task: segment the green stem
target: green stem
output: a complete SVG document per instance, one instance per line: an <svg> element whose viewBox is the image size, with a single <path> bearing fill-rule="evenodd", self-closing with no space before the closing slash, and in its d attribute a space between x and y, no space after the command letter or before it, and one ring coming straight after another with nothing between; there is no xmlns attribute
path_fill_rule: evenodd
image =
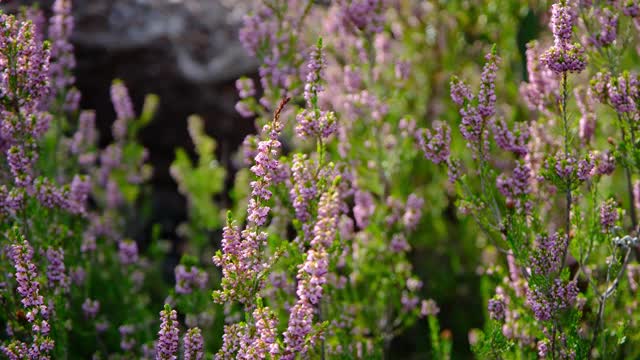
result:
<svg viewBox="0 0 640 360"><path fill-rule="evenodd" d="M565 71L562 75L562 88L561 111L563 126L564 152L565 161L569 158L570 132L567 115L568 86L567 75ZM571 180L566 180L566 207L565 230L565 234L567 237L567 243L563 251L562 262L562 269L566 263L566 259L571 239L570 233L571 231L571 223L572 193L572 185Z"/></svg>

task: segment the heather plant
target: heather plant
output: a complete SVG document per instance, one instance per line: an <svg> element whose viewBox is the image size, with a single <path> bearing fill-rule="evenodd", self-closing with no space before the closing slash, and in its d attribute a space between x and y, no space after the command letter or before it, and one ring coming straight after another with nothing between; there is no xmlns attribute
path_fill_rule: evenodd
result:
<svg viewBox="0 0 640 360"><path fill-rule="evenodd" d="M2 356L10 359L84 357L120 351L131 352L137 339L124 337L128 327L148 328L155 315L147 310L149 291L143 290L145 273L151 265L138 250L137 242L129 239L131 223L144 221L132 215L139 214L144 184L151 174L146 151L135 139L137 133L153 116L155 98L149 97L140 117L135 115L125 85L117 81L113 84L112 99L118 117L113 130L113 143L103 150L98 149L94 112L78 110L78 92L73 87L74 54L69 41L72 25L69 1L56 1L49 26L45 28L42 13L33 7L18 17L2 14L2 122L1 141L6 160L3 165L1 191L2 270L4 274L1 293L3 308L1 319L3 331Z"/></svg>
<svg viewBox="0 0 640 360"><path fill-rule="evenodd" d="M531 114L526 120L516 119L510 126L497 106L500 96L497 78L500 62L495 49L487 55L477 92L456 77L451 80L451 98L459 107L461 139L472 153L472 161L461 162L444 151L449 145L440 135L441 129L427 130L425 156L437 163L446 164L459 190L459 209L475 220L491 247L504 257L486 268L488 322L483 335L475 333L475 353L481 357L514 357L573 358L636 356L637 346L633 344L635 291L623 284L633 252L637 250L637 223L632 180L634 172L629 160L636 148L633 137L637 124L625 120L626 106L616 107L619 81L624 89L633 81L625 71L618 80L611 81L607 72L625 60L623 47L634 35L618 33L618 22L629 10L622 4L579 4L560 2L552 5L550 25L554 43L544 46L542 42L531 43L527 50L528 82L521 84L520 91ZM627 184L627 197L612 198L619 171ZM581 118L576 124L570 108L573 88ZM612 106L615 115L597 114L596 101ZM586 31L585 40L578 42L575 32ZM629 202L629 212L623 211L618 202ZM579 77L584 72L591 73L592 79ZM588 14L597 14L597 25Z"/></svg>
<svg viewBox="0 0 640 360"><path fill-rule="evenodd" d="M532 359L637 358L639 354L637 290L640 275L637 213L640 207L640 153L636 138L640 113L636 62L640 7L633 1L560 1L550 6L507 1L448 2L345 0L330 2L280 0L256 1L238 35L247 52L259 62L259 83L246 76L237 80L239 115L255 123L255 133L246 137L231 168L224 168L216 159L216 140L205 132L204 119L192 115L187 123L194 151L178 149L170 171L187 203L188 219L175 230L178 264L158 226L142 236L140 229L148 227L151 170L148 152L136 137L152 119L160 99L148 95L138 116L124 82L114 79L110 93L116 116L107 146L99 146L95 111L79 109L80 92L74 88L71 1L56 0L48 23L39 8L24 9L18 16L0 14L0 148L6 156L0 168L0 267L4 275L0 285L0 355L9 359L85 358L160 359L379 359L408 357L411 345L428 359L479 358ZM523 22L537 12L550 27L519 50Z"/></svg>

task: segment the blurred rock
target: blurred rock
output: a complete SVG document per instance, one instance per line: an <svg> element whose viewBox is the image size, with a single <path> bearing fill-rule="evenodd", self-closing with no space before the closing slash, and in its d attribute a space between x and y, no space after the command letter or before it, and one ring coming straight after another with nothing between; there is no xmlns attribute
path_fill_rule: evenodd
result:
<svg viewBox="0 0 640 360"><path fill-rule="evenodd" d="M166 50L169 59L183 78L193 83L212 83L228 81L255 68L255 62L248 58L237 39L237 31L243 15L247 10L247 2L224 0L105 0L101 1L76 1L75 8L77 27L74 40L79 46L100 47L113 52L159 47Z"/></svg>
<svg viewBox="0 0 640 360"><path fill-rule="evenodd" d="M178 193L168 171L176 146L192 149L187 131L186 117L194 112L205 118L207 132L217 139L220 159L223 164L230 165L230 158L246 134L254 129L252 121L240 118L233 109L237 98L234 82L242 74L255 75L258 64L247 55L239 43L237 33L251 0L74 0L75 29L72 40L76 48L77 66L77 86L83 93L82 108L96 109L102 144L110 142L110 128L115 116L109 97L109 87L113 78L122 78L129 88L137 110L141 108L145 93L159 94L161 103L156 117L150 126L141 133L142 141L149 149L155 170L154 176L156 221L165 222L166 228L170 228L184 217L184 201ZM52 0L40 1L5 1L4 8L13 12L20 6L37 2L50 15Z"/></svg>

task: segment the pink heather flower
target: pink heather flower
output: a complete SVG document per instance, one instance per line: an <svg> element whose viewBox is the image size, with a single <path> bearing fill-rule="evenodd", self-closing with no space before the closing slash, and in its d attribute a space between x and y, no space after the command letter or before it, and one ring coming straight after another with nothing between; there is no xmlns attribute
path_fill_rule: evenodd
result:
<svg viewBox="0 0 640 360"><path fill-rule="evenodd" d="M450 85L450 94L453 102L462 107L466 103L464 102L469 102L473 100L473 95L469 87L465 83L454 76L451 80Z"/></svg>
<svg viewBox="0 0 640 360"><path fill-rule="evenodd" d="M122 325L118 328L120 335L120 346L123 351L127 352L132 350L136 344L136 340L132 336L135 332L134 325ZM96 327L100 326L102 328L105 324L96 324Z"/></svg>
<svg viewBox="0 0 640 360"><path fill-rule="evenodd" d="M84 175L75 175L70 185L69 190L69 196L71 200L84 207L88 198L89 193L91 190L91 183L89 177Z"/></svg>
<svg viewBox="0 0 640 360"><path fill-rule="evenodd" d="M538 356L543 359L548 357L547 356L549 351L549 344L547 339L542 340L538 341L537 346Z"/></svg>
<svg viewBox="0 0 640 360"><path fill-rule="evenodd" d="M547 50L540 58L541 62L551 70L558 74L569 72L580 72L586 68L586 59L584 54L584 50L580 44L571 42L573 35L573 28L576 17L576 10L567 4L557 3L552 6L551 26L554 37L554 45Z"/></svg>
<svg viewBox="0 0 640 360"><path fill-rule="evenodd" d="M86 271L81 267L75 267L70 269L70 276L72 281L74 285L81 286L83 285L86 278Z"/></svg>
<svg viewBox="0 0 640 360"><path fill-rule="evenodd" d="M375 210L375 206L373 196L369 192L361 190L356 190L354 200L355 205L353 209L354 217L356 221L357 226L361 229L366 228L369 223L370 217L374 214Z"/></svg>
<svg viewBox="0 0 640 360"><path fill-rule="evenodd" d="M598 34L593 34L588 41L597 47L601 47L610 45L616 40L618 28L618 14L613 12L612 10L607 7L597 10L597 14L596 17L600 26L600 30Z"/></svg>
<svg viewBox="0 0 640 360"><path fill-rule="evenodd" d="M451 92L452 100L460 106L459 113L461 117L460 130L465 140L467 140L467 146L474 151L474 157L481 154L486 161L489 145L487 123L495 113L495 103L496 99L495 90L495 83L497 68L500 59L495 53L495 49L491 49L493 50L485 56L486 61L481 76L481 82L480 89L477 96L477 105L472 102L473 98L467 86L456 78L453 78L451 82Z"/></svg>
<svg viewBox="0 0 640 360"><path fill-rule="evenodd" d="M495 114L495 105L496 101L495 86L495 82L497 74L498 66L501 60L493 51L485 56L486 63L485 64L481 76L481 82L478 97L478 113L484 118L489 118Z"/></svg>
<svg viewBox="0 0 640 360"><path fill-rule="evenodd" d="M34 34L36 41L41 42L44 40L44 33L46 29L47 20L42 9L32 6L26 8L24 15L24 20L31 21L34 27Z"/></svg>
<svg viewBox="0 0 640 360"><path fill-rule="evenodd" d="M256 94L255 87L253 80L249 78L243 77L242 77L237 80L236 81L235 85L241 99L254 96Z"/></svg>
<svg viewBox="0 0 640 360"><path fill-rule="evenodd" d="M304 109L296 116L297 124L296 129L297 135L303 138L313 136L327 138L337 131L337 120L334 112L330 111L315 110L309 109Z"/></svg>
<svg viewBox="0 0 640 360"><path fill-rule="evenodd" d="M8 360L16 360L29 359L31 355L29 351L28 345L18 340L13 340L7 345L0 346L0 350Z"/></svg>
<svg viewBox="0 0 640 360"><path fill-rule="evenodd" d="M203 337L199 328L195 327L188 330L187 331L183 338L183 347L184 360L202 360L204 357L204 341Z"/></svg>
<svg viewBox="0 0 640 360"><path fill-rule="evenodd" d="M0 351L11 360L34 359L51 359L50 353L54 347L54 341L48 337L34 336L34 341L30 346L18 340L13 340L6 346L0 347Z"/></svg>
<svg viewBox="0 0 640 360"><path fill-rule="evenodd" d="M85 318L90 319L95 319L95 316L96 318L98 311L99 313L100 304L98 300L92 300L88 298L86 298L82 305L82 308Z"/></svg>
<svg viewBox="0 0 640 360"><path fill-rule="evenodd" d="M268 46L276 50L281 40L277 38L279 24L275 20L276 16L270 8L266 6L260 6L254 14L245 15L243 19L243 25L239 32L239 40L249 55L253 56L260 52L264 47Z"/></svg>
<svg viewBox="0 0 640 360"><path fill-rule="evenodd" d="M250 118L256 115L255 114L251 109L247 103L246 101L238 101L235 106L235 109L238 113L241 116L245 118Z"/></svg>
<svg viewBox="0 0 640 360"><path fill-rule="evenodd" d="M599 154L596 159L597 164L595 169L595 173L599 175L609 175L613 173L615 169L615 158L610 151L606 151Z"/></svg>
<svg viewBox="0 0 640 360"><path fill-rule="evenodd" d="M311 248L307 253L307 258L298 271L298 285L296 293L299 299L291 310L287 329L284 334L285 349L281 358L291 360L295 358L298 353L304 355L316 339L308 338L311 333L313 320L314 308L319 302L323 291L322 287L327 280L329 257L327 250L331 246L336 234L340 209L340 198L337 191L333 190L322 194L318 206L318 217L313 232L314 236L311 242Z"/></svg>
<svg viewBox="0 0 640 360"><path fill-rule="evenodd" d="M395 75L396 79L400 80L405 81L410 77L411 67L411 63L408 61L402 60L398 60L395 65Z"/></svg>
<svg viewBox="0 0 640 360"><path fill-rule="evenodd" d="M422 281L416 278L408 278L406 282L407 289L412 292L415 292L419 290L423 287L423 285Z"/></svg>
<svg viewBox="0 0 640 360"><path fill-rule="evenodd" d="M249 216L249 220L255 223L259 219L263 224L269 209L267 207L266 211L257 203L261 200L270 200L271 192L267 190L273 179L273 173L279 169L279 162L277 158L281 144L277 139L279 130L273 129L264 129L270 130L269 139L258 142L257 152L255 156L255 163L250 169L258 179L251 183L253 205L250 204Z"/></svg>
<svg viewBox="0 0 640 360"><path fill-rule="evenodd" d="M48 33L51 44L51 56L50 75L52 86L52 99L59 94L64 93L66 89L74 84L75 80L73 73L76 64L76 60L74 54L74 48L70 40L72 34L74 29L74 23L71 0L56 0L52 7L53 15L50 19Z"/></svg>
<svg viewBox="0 0 640 360"><path fill-rule="evenodd" d="M69 290L69 278L65 272L64 255L64 250L61 248L48 248L46 251L46 256L48 264L47 269L48 286L52 289L58 290L59 289L65 292Z"/></svg>
<svg viewBox="0 0 640 360"><path fill-rule="evenodd" d="M611 81L611 74L607 72L598 72L590 81L590 88L598 101L602 103L607 103L608 99L609 85Z"/></svg>
<svg viewBox="0 0 640 360"><path fill-rule="evenodd" d="M215 255L213 260L216 265L222 267L223 276L222 285L223 290L215 292L217 302L225 302L231 300L237 300L244 303L252 301L253 295L253 284L257 275L263 268L263 264L259 262L260 248L265 245L267 237L266 233L248 229L243 230L240 235L239 229L231 224L227 224L223 233L222 250ZM228 297L233 295L233 299Z"/></svg>
<svg viewBox="0 0 640 360"><path fill-rule="evenodd" d="M124 200L118 184L113 180L108 180L106 185L105 192L106 207L110 209L116 209L123 204Z"/></svg>
<svg viewBox="0 0 640 360"><path fill-rule="evenodd" d="M579 291L575 280L564 283L561 279L556 278L551 286L548 290L542 289L539 286L529 289L527 293L527 303L531 308L536 318L540 321L550 321L560 312L572 306L575 302Z"/></svg>
<svg viewBox="0 0 640 360"><path fill-rule="evenodd" d="M28 351L30 359L46 359L50 358L49 354L53 349L54 345L54 341L47 336L50 331L50 326L48 322L49 314L49 310L39 292L39 287L37 270L33 260L33 249L27 241L23 239L21 243L16 243L12 245L9 251L9 256L16 270L15 275L15 279L18 285L17 291L21 298L21 302L26 312L26 319L31 325L31 331L33 334L33 342ZM22 343L17 343L14 341L7 347L0 348L1 351L10 358L15 355L19 355L25 349L27 345ZM17 359L22 359L26 357L20 357Z"/></svg>
<svg viewBox="0 0 640 360"><path fill-rule="evenodd" d="M320 40L311 53L307 66L308 71L304 91L304 97L306 101L306 108L299 112L295 119L297 120L296 131L297 135L303 138L314 136L326 138L337 131L337 126L335 114L333 112L320 110L318 106L318 94L324 90L321 83L326 62L324 58L323 50L321 41Z"/></svg>
<svg viewBox="0 0 640 360"><path fill-rule="evenodd" d="M360 91L363 83L360 69L353 66L344 66L344 85L347 91L347 92L354 93Z"/></svg>
<svg viewBox="0 0 640 360"><path fill-rule="evenodd" d="M308 348L306 337L312 332L312 322L314 309L309 302L299 302L291 309L290 314L289 325L284 335L285 343L285 351L282 358L291 360L295 358L297 353L304 354L308 351Z"/></svg>
<svg viewBox="0 0 640 360"><path fill-rule="evenodd" d="M412 231L416 228L419 222L422 215L422 208L424 205L424 200L413 193L409 195L406 204L406 209L404 214L402 218L404 226L407 230Z"/></svg>
<svg viewBox="0 0 640 360"><path fill-rule="evenodd" d="M253 164L254 159L257 154L257 144L258 140L255 135L250 134L245 137L241 146L243 165L249 166Z"/></svg>
<svg viewBox="0 0 640 360"><path fill-rule="evenodd" d="M245 324L233 324L229 325L224 325L224 334L222 338L222 345L215 357L215 360L234 360L238 358L236 354L241 345L242 339L247 337L246 333L247 329Z"/></svg>
<svg viewBox="0 0 640 360"><path fill-rule="evenodd" d="M449 183L453 184L454 183L460 178L461 174L461 163L459 159L451 159L451 157L447 163L448 170L447 175L448 173L448 179Z"/></svg>
<svg viewBox="0 0 640 360"><path fill-rule="evenodd" d="M536 248L533 254L530 258L530 264L533 274L546 276L549 275L554 274L559 271L563 261L562 256L567 245L567 237L554 232L552 236L542 235L538 236L536 240Z"/></svg>
<svg viewBox="0 0 640 360"><path fill-rule="evenodd" d="M402 201L392 196L388 196L386 200L386 205L388 209L387 212L388 214L385 219L385 223L388 227L392 227L394 225L400 220L405 206Z"/></svg>
<svg viewBox="0 0 640 360"><path fill-rule="evenodd" d="M103 321L96 322L96 323L95 327L98 334L100 334L104 333L109 329L111 324L106 320L101 320ZM120 344L122 349L124 350L125 346L123 345L123 341L126 339L121 338L121 342ZM133 344L131 346L135 345L135 340L129 340L129 342ZM119 331L122 330L120 326ZM122 337L122 333L121 331L121 335Z"/></svg>
<svg viewBox="0 0 640 360"><path fill-rule="evenodd" d="M488 311L491 319L498 321L503 321L505 318L505 304L501 296L497 296L488 301Z"/></svg>
<svg viewBox="0 0 640 360"><path fill-rule="evenodd" d="M123 240L118 243L118 257L121 264L126 265L130 265L136 263L138 260L138 247L136 242L132 240Z"/></svg>
<svg viewBox="0 0 640 360"><path fill-rule="evenodd" d="M617 206L616 202L611 198L600 205L600 221L602 232L605 233L609 232L613 229L617 222L619 217Z"/></svg>
<svg viewBox="0 0 640 360"><path fill-rule="evenodd" d="M241 302L248 302L252 300L253 295L247 292L251 287L256 275L262 268L257 261L259 250L266 240L266 233L259 233L253 230L245 229L240 234L240 229L229 221L223 230L222 249L213 258L214 264L222 268L223 277L222 284L222 290L214 292L216 302L226 302L232 300L237 300Z"/></svg>
<svg viewBox="0 0 640 360"><path fill-rule="evenodd" d="M77 155L85 153L95 146L97 139L97 132L95 122L95 111L89 110L85 110L80 113L78 120L78 129L74 134L70 144L70 150L72 154Z"/></svg>
<svg viewBox="0 0 640 360"><path fill-rule="evenodd" d="M390 107L375 95L367 90L363 90L357 93L353 93L345 95L344 110L345 108L344 115L347 120L355 120L362 117L369 117L376 121L381 121L388 112Z"/></svg>
<svg viewBox="0 0 640 360"><path fill-rule="evenodd" d="M158 340L156 344L156 360L172 360L177 359L179 343L179 325L176 311L171 309L170 305L166 304L164 310L160 312L161 323L159 332L158 333Z"/></svg>
<svg viewBox="0 0 640 360"><path fill-rule="evenodd" d="M0 185L0 215L15 214L22 206L22 201L24 197L22 189L13 188L10 190L7 189L6 185Z"/></svg>
<svg viewBox="0 0 640 360"><path fill-rule="evenodd" d="M122 81L116 80L111 84L111 99L116 115L116 120L113 124L112 132L114 137L117 141L121 141L125 140L128 128L128 122L135 118L135 115L132 102L127 88Z"/></svg>
<svg viewBox="0 0 640 360"><path fill-rule="evenodd" d="M155 359L156 355L155 348L155 343L145 343L147 344L143 344L140 348L141 354L142 352L141 360L150 360Z"/></svg>
<svg viewBox="0 0 640 360"><path fill-rule="evenodd" d="M420 301L420 300L417 296L406 291L403 291L401 297L400 302L403 307L403 311L407 312L411 311L417 307Z"/></svg>
<svg viewBox="0 0 640 360"><path fill-rule="evenodd" d="M579 121L579 138L585 143L589 143L594 134L596 126L596 119L594 97L590 88L585 91L581 91L577 88L574 93L578 107L582 116Z"/></svg>
<svg viewBox="0 0 640 360"><path fill-rule="evenodd" d="M554 37L555 45L562 45L571 41L573 34L573 28L576 17L575 9L571 8L570 5L563 2L560 2L552 5L552 12L550 26Z"/></svg>
<svg viewBox="0 0 640 360"><path fill-rule="evenodd" d="M248 213L247 220L252 223L256 226L261 226L265 224L267 219L268 214L271 208L267 206L259 206L258 202L254 199L250 199L248 206Z"/></svg>
<svg viewBox="0 0 640 360"><path fill-rule="evenodd" d="M523 197L526 197L530 193L531 189L530 180L531 172L529 168L526 164L519 164L513 171L512 175L510 176L503 174L497 177L496 184L499 191L506 198L507 206L514 206L520 210L528 211L531 204L527 201L523 202Z"/></svg>
<svg viewBox="0 0 640 360"><path fill-rule="evenodd" d="M293 163L291 169L293 179L293 183L289 193L289 196L297 218L302 222L306 222L310 216L309 210L310 202L317 196L317 188L315 178L314 179L315 166L308 158L307 154L295 154L293 158Z"/></svg>
<svg viewBox="0 0 640 360"><path fill-rule="evenodd" d="M245 351L243 348L243 350L249 358L259 359L266 359L268 354L274 359L278 358L280 352L280 348L277 342L277 318L273 312L267 307L258 307L253 312L253 316L255 323L256 333L255 337Z"/></svg>
<svg viewBox="0 0 640 360"><path fill-rule="evenodd" d="M307 108L313 108L319 92L323 91L323 87L320 83L323 77L324 70L326 67L326 62L323 50L322 40L319 40L315 48L311 52L307 65L307 71L306 81L304 89L304 97L307 103Z"/></svg>
<svg viewBox="0 0 640 360"><path fill-rule="evenodd" d="M416 135L420 149L423 151L425 157L436 164L447 161L450 154L451 132L450 128L446 123L440 122L436 122L434 125L434 130L423 129Z"/></svg>
<svg viewBox="0 0 640 360"><path fill-rule="evenodd" d="M462 120L460 126L460 130L464 138L468 141L470 146L475 143L478 143L483 136L487 135L487 131L482 129L484 121L481 115L480 115L475 107L468 106L465 108L461 108L460 113Z"/></svg>
<svg viewBox="0 0 640 360"><path fill-rule="evenodd" d="M573 35L573 28L576 18L576 10L567 4L561 3L557 3L552 6L551 26L554 37L554 45L547 50L540 58L541 63L557 74L569 72L580 72L586 68L586 59L584 53L584 49L579 43L571 43Z"/></svg>
<svg viewBox="0 0 640 360"><path fill-rule="evenodd" d="M314 238L310 241L312 247L330 248L336 234L338 218L340 214L340 199L338 191L335 190L328 193L324 193L321 197L318 204L318 218L314 226L313 231Z"/></svg>
<svg viewBox="0 0 640 360"><path fill-rule="evenodd" d="M578 170L576 173L576 178L580 181L586 181L590 179L593 173L593 170L596 165L595 160L592 154L589 154L587 157L578 161Z"/></svg>
<svg viewBox="0 0 640 360"><path fill-rule="evenodd" d="M13 176L15 185L22 188L27 188L32 186L34 178L33 171L33 167L38 158L38 154L34 144L27 144L23 145L14 145L7 151L6 156L10 171Z"/></svg>
<svg viewBox="0 0 640 360"><path fill-rule="evenodd" d="M76 197L81 197L82 194L76 193L72 195L67 187L60 188L56 186L47 178L38 178L35 182L35 197L37 198L41 205L50 208L58 208L76 215L81 214L85 214L85 204L78 202ZM77 187L74 187L75 192L79 190Z"/></svg>
<svg viewBox="0 0 640 360"><path fill-rule="evenodd" d="M26 318L31 322L35 321L35 316L40 312L46 319L48 312L47 308L44 304L43 298L40 294L39 284L37 279L38 275L36 267L33 261L33 247L24 239L21 243L17 243L11 246L10 256L16 271L15 278L18 285L17 290L21 298L21 302L24 308L29 311Z"/></svg>
<svg viewBox="0 0 640 360"><path fill-rule="evenodd" d="M79 109L81 99L81 95L80 91L76 88L72 88L68 90L68 91L63 104L63 110L67 112L72 113Z"/></svg>
<svg viewBox="0 0 640 360"><path fill-rule="evenodd" d="M627 1L623 1L622 4L622 11L625 16L629 16L630 17L635 18L640 16L640 6L637 0L629 0Z"/></svg>
<svg viewBox="0 0 640 360"><path fill-rule="evenodd" d="M426 300L422 300L420 313L422 317L430 316L434 316L438 314L440 310L438 306L434 300L430 299Z"/></svg>
<svg viewBox="0 0 640 360"><path fill-rule="evenodd" d="M567 44L563 47L552 46L545 53L541 55L541 62L551 70L557 74L561 74L567 72L579 73L586 68L586 59L584 53L584 49L581 45L577 44Z"/></svg>
<svg viewBox="0 0 640 360"><path fill-rule="evenodd" d="M361 31L371 34L382 32L385 21L384 9L385 10L385 0L353 0L349 1L343 0L338 1L338 12L337 17L341 23L342 27L354 33Z"/></svg>
<svg viewBox="0 0 640 360"><path fill-rule="evenodd" d="M205 271L201 270L194 266L190 266L188 271L186 265L179 265L174 269L176 282L175 289L177 294L188 294L192 293L194 287L201 289L207 288L206 287L208 279L208 275Z"/></svg>
<svg viewBox="0 0 640 360"><path fill-rule="evenodd" d="M106 184L109 179L109 175L111 171L121 166L123 158L122 148L116 144L111 144L102 151L100 155L100 175L98 179L101 185L106 186Z"/></svg>
<svg viewBox="0 0 640 360"><path fill-rule="evenodd" d="M389 63L393 56L391 51L392 41L391 37L386 33L382 32L375 35L374 39L375 57L375 62L379 65L386 65ZM366 49L360 49L361 57L363 59L367 59L366 53ZM377 78L379 75L375 74L373 75ZM359 47L362 45L358 45Z"/></svg>
<svg viewBox="0 0 640 360"><path fill-rule="evenodd" d="M406 239L406 237L402 234L394 234L392 237L390 245L390 250L395 253L397 253L406 252L410 250L410 246Z"/></svg>
<svg viewBox="0 0 640 360"><path fill-rule="evenodd" d="M494 138L498 146L506 151L510 151L519 156L524 157L528 152L527 141L529 137L529 127L524 123L515 123L513 132L509 129L504 119L500 119L493 122L493 126Z"/></svg>
<svg viewBox="0 0 640 360"><path fill-rule="evenodd" d="M520 86L520 93L525 101L530 110L536 110L543 111L547 106L555 105L555 99L559 96L558 92L559 86L559 77L545 66L541 66L540 57L542 53L539 43L535 41L528 43L526 52L527 66L528 82L523 82Z"/></svg>
<svg viewBox="0 0 640 360"><path fill-rule="evenodd" d="M608 90L607 97L611 106L619 113L631 113L636 111L637 107L637 103L640 98L640 89L639 85L640 81L636 73L631 73L625 72L617 78L610 78L607 88Z"/></svg>
<svg viewBox="0 0 640 360"><path fill-rule="evenodd" d="M33 24L29 22L22 22L10 15L0 14L0 48L5 50L0 56L0 64L16 63L16 66L2 66L0 73L0 96L3 100L0 104L0 110L10 110L15 113L19 111L23 111L23 116L27 118L36 111L41 101L49 95L49 67L50 51L42 42L38 41ZM2 127L5 134L6 129L16 126L20 127L24 125L16 122L12 125L7 124L13 120L10 116L4 116ZM7 54L12 54L12 59L7 58ZM14 82L11 87L9 80ZM16 91L11 90L14 87Z"/></svg>
<svg viewBox="0 0 640 360"><path fill-rule="evenodd" d="M556 176L564 182L564 184L571 184L577 182L587 181L593 174L594 167L597 166L593 155L591 154L584 158L585 159L578 160L574 157L572 155L566 156L562 153L558 153L555 158L551 157L547 159L546 164L547 169L554 172Z"/></svg>

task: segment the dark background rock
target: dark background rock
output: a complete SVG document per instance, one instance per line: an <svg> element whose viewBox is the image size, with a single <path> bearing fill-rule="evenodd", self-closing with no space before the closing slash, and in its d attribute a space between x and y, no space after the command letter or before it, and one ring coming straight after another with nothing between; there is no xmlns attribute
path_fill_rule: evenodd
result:
<svg viewBox="0 0 640 360"><path fill-rule="evenodd" d="M141 141L150 150L150 160L154 167L153 187L154 215L152 221L162 223L165 230L175 229L176 224L185 218L185 204L168 172L177 146L193 150L187 133L186 118L191 114L199 114L205 119L207 132L218 140L218 156L223 164L230 166L230 157L247 133L253 130L252 121L239 117L233 109L237 98L234 82L240 75L256 73L257 64L245 52L238 40L237 33L249 2L241 0L73 0L75 26L72 41L76 49L77 67L76 72L77 86L82 92L82 108L96 110L102 145L110 141L110 127L115 117L109 97L109 89L112 79L120 78L127 84L137 111L141 109L145 94L154 93L160 96L160 106L153 122L141 132ZM13 12L19 7L37 2L49 17L52 1L14 1L5 1L4 7Z"/></svg>

